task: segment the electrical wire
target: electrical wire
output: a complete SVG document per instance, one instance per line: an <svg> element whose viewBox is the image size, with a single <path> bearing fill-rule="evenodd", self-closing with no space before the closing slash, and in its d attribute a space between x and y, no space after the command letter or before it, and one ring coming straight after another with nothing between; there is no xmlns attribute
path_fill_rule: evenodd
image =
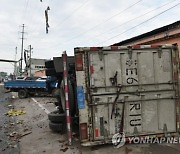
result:
<svg viewBox="0 0 180 154"><path fill-rule="evenodd" d="M103 24L109 21L113 18L121 14L127 10L131 8L136 5L142 1L144 0L138 0L138 1L134 3L131 5L129 5L129 6L118 13L108 18L102 22L89 29L88 31L84 32L79 35L78 36L78 37L85 34L86 33L91 30L101 25L102 24ZM85 0L84 3L72 11L71 15L67 16L61 23L61 24L65 22L67 20L77 11L81 8L88 3L89 0ZM73 39L77 38L77 36L73 38ZM69 43L69 40L68 41Z"/></svg>
<svg viewBox="0 0 180 154"><path fill-rule="evenodd" d="M92 30L105 23L106 23L115 17L121 14L129 9L133 7L142 1L144 0L138 0L138 1L129 6L118 13L106 19L102 22L96 25L81 33L75 36L68 40L66 41L68 42L77 38L83 35Z"/></svg>
<svg viewBox="0 0 180 154"><path fill-rule="evenodd" d="M27 9L29 4L29 0L26 0L26 3L24 9L22 18L22 22L20 23L24 23L25 15L26 17Z"/></svg>
<svg viewBox="0 0 180 154"><path fill-rule="evenodd" d="M97 46L102 44L110 40L112 40L112 39L117 37L137 27L138 27L143 24L161 15L174 8L178 6L179 4L180 6L180 3L177 4L165 10L150 18L144 21L139 24L128 29L119 34L112 37L108 39L97 44Z"/></svg>
<svg viewBox="0 0 180 154"><path fill-rule="evenodd" d="M62 25L64 23L70 18L74 15L74 13L87 4L89 0L85 0L82 4L73 10L70 15L66 16L60 23Z"/></svg>
<svg viewBox="0 0 180 154"><path fill-rule="evenodd" d="M103 24L109 21L113 18L121 14L127 10L131 8L136 5L142 1L144 0L139 0L134 3L130 5L124 9L117 13L106 19L102 22L96 25L81 33L69 39L62 43L61 42L61 45L64 44L68 43L73 40L81 36L90 31ZM60 43L53 45L53 47L59 46L60 44Z"/></svg>
<svg viewBox="0 0 180 154"><path fill-rule="evenodd" d="M21 24L24 23L25 16L27 15L27 9L29 4L29 0L26 0L26 1L23 12L22 13ZM18 45L19 39L17 39L15 44L16 44L17 47Z"/></svg>
<svg viewBox="0 0 180 154"><path fill-rule="evenodd" d="M151 10L143 14L141 14L141 15L136 17L121 24L114 27L113 27L107 31L103 32L88 39L83 41L84 42L85 42L92 39L92 38L96 38L104 34L106 34L124 25L128 23L138 19L145 16L145 15L149 15L148 14L153 12L159 9L172 3L178 0L174 0L172 1L171 1L162 5L159 6L154 9Z"/></svg>

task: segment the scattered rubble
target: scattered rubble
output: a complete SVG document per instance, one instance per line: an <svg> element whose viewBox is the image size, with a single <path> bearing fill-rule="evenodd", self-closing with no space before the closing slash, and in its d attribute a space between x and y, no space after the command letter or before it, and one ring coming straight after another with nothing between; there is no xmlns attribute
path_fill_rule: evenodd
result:
<svg viewBox="0 0 180 154"><path fill-rule="evenodd" d="M26 114L26 112L22 109L11 109L6 113L5 114L5 115L12 116L16 116Z"/></svg>
<svg viewBox="0 0 180 154"><path fill-rule="evenodd" d="M67 147L63 148L62 148L59 150L65 152L70 148Z"/></svg>
<svg viewBox="0 0 180 154"><path fill-rule="evenodd" d="M20 137L23 137L32 133L32 131L27 132L25 133L20 135Z"/></svg>
<svg viewBox="0 0 180 154"><path fill-rule="evenodd" d="M11 137L17 136L18 133L17 132L13 132L8 135Z"/></svg>
<svg viewBox="0 0 180 154"><path fill-rule="evenodd" d="M45 103L47 104L53 104L55 102L49 101L47 102Z"/></svg>
<svg viewBox="0 0 180 154"><path fill-rule="evenodd" d="M24 120L19 120L15 122L17 123L15 124L22 124Z"/></svg>
<svg viewBox="0 0 180 154"><path fill-rule="evenodd" d="M66 141L63 139L58 139L57 141L60 143L64 143Z"/></svg>
<svg viewBox="0 0 180 154"><path fill-rule="evenodd" d="M10 104L8 106L9 109L14 109L14 106Z"/></svg>

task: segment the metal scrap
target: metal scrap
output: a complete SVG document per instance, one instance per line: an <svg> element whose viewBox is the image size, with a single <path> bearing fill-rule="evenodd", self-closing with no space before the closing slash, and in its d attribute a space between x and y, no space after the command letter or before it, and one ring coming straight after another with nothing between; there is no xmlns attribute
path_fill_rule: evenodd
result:
<svg viewBox="0 0 180 154"><path fill-rule="evenodd" d="M62 148L59 150L65 152L70 148L67 147L63 148Z"/></svg>
<svg viewBox="0 0 180 154"><path fill-rule="evenodd" d="M32 133L32 131L27 132L25 133L20 135L20 137L23 137Z"/></svg>

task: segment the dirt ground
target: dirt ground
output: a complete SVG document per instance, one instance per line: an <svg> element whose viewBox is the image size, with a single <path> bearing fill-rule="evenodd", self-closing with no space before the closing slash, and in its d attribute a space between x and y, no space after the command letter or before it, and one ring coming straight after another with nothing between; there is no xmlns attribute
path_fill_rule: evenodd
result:
<svg viewBox="0 0 180 154"><path fill-rule="evenodd" d="M57 133L53 133L49 128L48 123L48 113L52 111L56 110L54 103L56 100L50 97L36 97L24 99L18 99L17 94L13 92L13 99L12 104L15 109L21 109L26 113L21 115L16 116L16 120L18 131L19 137L20 135L19 142L19 149L21 154L60 154L79 154L83 153L88 154L102 154L100 153L107 154L121 154L119 153L126 154L162 154L166 153L179 154L180 152L180 144L127 144L120 148L115 148L111 145L106 145L90 147L82 147L80 146L78 138L73 137L73 145L68 147L67 143L67 139L66 135L62 135Z"/></svg>
<svg viewBox="0 0 180 154"><path fill-rule="evenodd" d="M16 118L17 117L12 116L10 117L5 114L9 111L10 107L11 109L11 104L12 100L11 95L9 93L5 93L5 91L2 87L2 85L0 85L0 154L2 153L5 154L19 154L19 147L18 140L16 134L17 136L17 129L15 124Z"/></svg>

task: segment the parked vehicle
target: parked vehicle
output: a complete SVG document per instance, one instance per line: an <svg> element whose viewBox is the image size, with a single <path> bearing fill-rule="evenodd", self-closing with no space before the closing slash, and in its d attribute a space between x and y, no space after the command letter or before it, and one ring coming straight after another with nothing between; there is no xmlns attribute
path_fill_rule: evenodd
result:
<svg viewBox="0 0 180 154"><path fill-rule="evenodd" d="M46 81L47 80L47 76L42 76L44 77L40 77L35 80L37 81Z"/></svg>
<svg viewBox="0 0 180 154"><path fill-rule="evenodd" d="M24 76L20 76L16 77L16 80L25 80L27 78Z"/></svg>
<svg viewBox="0 0 180 154"><path fill-rule="evenodd" d="M37 77L26 77L25 79L23 78L16 80L12 80L4 82L4 88L5 88L13 92L18 92L19 99L20 98L25 98L29 96L30 95L45 93L50 94L54 91L53 90L57 88L57 81L56 77L54 80L52 77L50 77L45 80L41 81L37 81Z"/></svg>
<svg viewBox="0 0 180 154"><path fill-rule="evenodd" d="M74 117L78 115L78 122L80 137L80 141L83 146L89 146L93 145L111 143L113 135L120 132L124 132L126 137L133 136L159 136L176 135L180 132L179 97L179 63L178 48L173 45L136 45L134 46L121 46L99 47L87 47L75 48L75 74L69 74L69 86L72 87L69 94L71 111L75 111L75 113L70 116ZM62 79L61 92L61 105L60 109L62 115L65 104L63 88L63 81ZM50 113L51 116L55 115L61 117L60 113L56 114L55 113ZM63 120L53 123L59 126L58 124L63 122ZM74 81L70 80L73 75ZM50 125L52 126L52 122L50 119Z"/></svg>
<svg viewBox="0 0 180 154"><path fill-rule="evenodd" d="M0 79L0 83L3 82L3 78L1 76Z"/></svg>

